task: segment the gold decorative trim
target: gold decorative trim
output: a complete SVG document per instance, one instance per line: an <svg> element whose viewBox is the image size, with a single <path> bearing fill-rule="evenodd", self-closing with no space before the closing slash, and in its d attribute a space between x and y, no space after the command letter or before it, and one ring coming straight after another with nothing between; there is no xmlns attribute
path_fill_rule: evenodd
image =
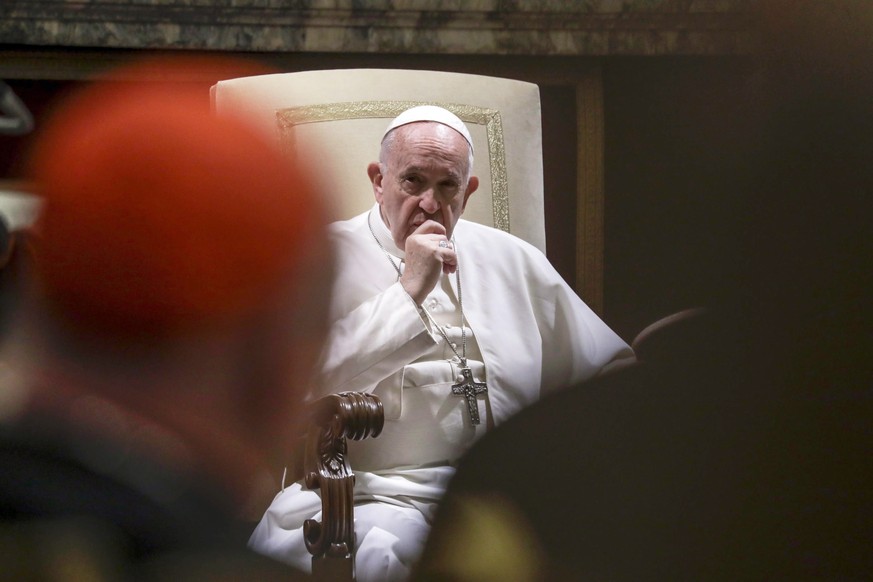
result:
<svg viewBox="0 0 873 582"><path fill-rule="evenodd" d="M495 228L510 232L509 200L504 137L500 112L495 109L459 104L422 101L357 101L303 106L280 109L276 112L280 135L284 147L293 149L294 138L292 128L297 125L330 121L373 118L385 118L392 119L407 109L419 105L437 105L451 111L466 123L472 123L485 126L488 145L488 156L491 175L492 213Z"/></svg>

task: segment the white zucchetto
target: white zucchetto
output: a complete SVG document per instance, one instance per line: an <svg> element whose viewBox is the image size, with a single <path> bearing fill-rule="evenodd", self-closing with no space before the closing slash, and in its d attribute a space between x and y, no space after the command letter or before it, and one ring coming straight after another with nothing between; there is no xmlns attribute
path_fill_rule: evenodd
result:
<svg viewBox="0 0 873 582"><path fill-rule="evenodd" d="M442 107L430 105L423 105L409 108L393 119L383 134L382 141L390 131L400 126L416 122L428 121L440 123L449 127L460 133L468 143L473 152L473 142L469 131L463 121L454 114Z"/></svg>

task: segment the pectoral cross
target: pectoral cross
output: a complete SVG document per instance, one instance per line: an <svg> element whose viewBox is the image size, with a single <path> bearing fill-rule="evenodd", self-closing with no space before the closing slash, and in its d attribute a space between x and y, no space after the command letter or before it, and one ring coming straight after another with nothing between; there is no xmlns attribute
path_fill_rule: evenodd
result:
<svg viewBox="0 0 873 582"><path fill-rule="evenodd" d="M468 410L470 414L472 424L476 425L480 424L480 419L478 410L477 395L488 392L486 383L473 381L471 368L464 366L459 369L463 378L456 384L452 385L452 393L456 395L462 395L465 397Z"/></svg>

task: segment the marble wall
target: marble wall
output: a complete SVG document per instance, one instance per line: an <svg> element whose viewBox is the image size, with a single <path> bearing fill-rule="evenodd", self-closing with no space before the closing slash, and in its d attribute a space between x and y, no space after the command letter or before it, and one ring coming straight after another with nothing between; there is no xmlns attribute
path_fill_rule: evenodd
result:
<svg viewBox="0 0 873 582"><path fill-rule="evenodd" d="M430 54L527 55L577 56L582 55L718 55L743 53L746 49L747 0L257 0L5 0L0 7L0 45L142 49L184 49L269 52L328 52Z"/></svg>

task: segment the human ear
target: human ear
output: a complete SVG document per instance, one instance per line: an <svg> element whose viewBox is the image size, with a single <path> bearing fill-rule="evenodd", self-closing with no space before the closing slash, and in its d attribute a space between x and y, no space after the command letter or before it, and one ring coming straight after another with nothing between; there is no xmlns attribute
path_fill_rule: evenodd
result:
<svg viewBox="0 0 873 582"><path fill-rule="evenodd" d="M375 198L377 202L381 203L382 195L382 182L383 176L379 162L372 162L367 166L367 171L374 193Z"/></svg>
<svg viewBox="0 0 873 582"><path fill-rule="evenodd" d="M475 176L471 176L468 182L467 188L464 194L462 209L462 213L465 208L466 208L467 202L470 196L478 189L479 183L479 179Z"/></svg>

